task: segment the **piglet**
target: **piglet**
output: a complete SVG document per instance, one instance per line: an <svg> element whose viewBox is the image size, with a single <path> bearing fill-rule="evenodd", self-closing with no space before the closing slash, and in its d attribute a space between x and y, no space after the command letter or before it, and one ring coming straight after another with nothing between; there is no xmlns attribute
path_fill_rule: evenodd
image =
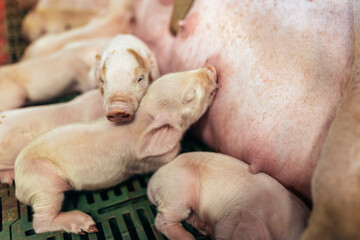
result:
<svg viewBox="0 0 360 240"><path fill-rule="evenodd" d="M94 77L89 78L89 72L96 62L95 55L103 50L110 41L109 37L74 42L66 46L59 52L42 57L0 67L0 111L17 108L26 104L45 101L70 91L78 91L85 92L97 87L97 83Z"/></svg>
<svg viewBox="0 0 360 240"><path fill-rule="evenodd" d="M0 182L12 185L14 176L13 170L16 157L23 147L33 139L41 134L54 128L63 125L76 122L87 121L97 119L105 115L102 106L103 103L101 94L97 88L93 90L83 94L68 102L49 105L29 107L25 108L11 110L0 112Z"/></svg>
<svg viewBox="0 0 360 240"><path fill-rule="evenodd" d="M130 33L133 25L133 10L134 0L111 0L108 7L108 11L104 14L99 15L87 24L81 27L72 29L68 31L57 34L49 34L42 37L33 42L27 47L21 60L25 60L42 56L45 56L55 52L72 42L76 41L85 40L102 37L113 37L120 33Z"/></svg>
<svg viewBox="0 0 360 240"><path fill-rule="evenodd" d="M57 128L42 135L35 139L22 150L15 161L16 196L20 201L33 207L34 213L33 227L36 233L60 230L77 233L97 231L94 221L90 216L80 211L60 212L65 190L95 190L112 186L123 181L135 173L143 173L156 170L164 164L172 160L178 154L180 147L180 141L185 130L202 116L213 100L216 88L216 72L214 67L209 66L191 71L169 74L160 78L150 86L140 105L135 118L131 124L116 124L108 121L105 117L95 121L68 125Z"/></svg>
<svg viewBox="0 0 360 240"><path fill-rule="evenodd" d="M131 120L140 102L144 95L147 88L152 81L159 77L159 72L157 63L154 55L150 49L139 39L132 35L120 34L114 37L101 56L98 56L98 63L96 71L96 78L99 79L100 92L104 95L104 106L108 120L114 122L126 122Z"/></svg>
<svg viewBox="0 0 360 240"><path fill-rule="evenodd" d="M96 16L107 9L110 0L63 0L59 1L49 0L39 0L34 9L29 12L25 17L22 24L22 33L25 38L32 41L45 34L49 34L59 33L85 25L87 23Z"/></svg>
<svg viewBox="0 0 360 240"><path fill-rule="evenodd" d="M186 240L196 239L180 225L180 221L187 220L202 233L216 239L233 240L238 239L245 240L249 239L264 240L274 239L279 240L291 240L298 239L304 228L309 214L308 208L295 196L274 179L264 173L252 174L248 171L248 165L232 157L218 153L202 152L193 152L180 155L172 161L159 169L150 180L148 188L148 196L152 203L158 206L158 213L155 220L156 228L170 239Z"/></svg>
<svg viewBox="0 0 360 240"><path fill-rule="evenodd" d="M13 171L15 158L20 151L29 141L43 133L56 127L70 123L93 120L105 115L102 105L108 110L107 117L110 121L117 122L125 122L131 120L150 83L159 76L156 60L152 53L145 44L135 37L131 35L119 35L113 39L105 50L102 56L103 62L99 56L98 64L94 68L96 79L100 79L99 82L101 90L93 90L67 103L57 104L46 106L32 107L21 109L6 111L0 113L0 182L12 184L13 178ZM90 83L96 80L89 80Z"/></svg>

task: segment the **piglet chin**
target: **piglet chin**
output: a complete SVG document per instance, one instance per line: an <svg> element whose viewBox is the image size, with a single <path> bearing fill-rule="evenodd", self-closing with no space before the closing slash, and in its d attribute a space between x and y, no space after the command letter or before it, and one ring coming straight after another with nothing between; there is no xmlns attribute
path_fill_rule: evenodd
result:
<svg viewBox="0 0 360 240"><path fill-rule="evenodd" d="M135 110L131 107L125 104L118 103L114 103L116 104L113 104L108 107L106 116L107 118L110 122L125 123L131 121L133 118L134 112Z"/></svg>

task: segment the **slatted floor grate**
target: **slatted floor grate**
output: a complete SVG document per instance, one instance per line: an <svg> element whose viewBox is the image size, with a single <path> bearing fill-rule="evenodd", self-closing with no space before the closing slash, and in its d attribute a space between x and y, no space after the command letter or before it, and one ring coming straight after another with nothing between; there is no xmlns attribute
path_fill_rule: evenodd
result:
<svg viewBox="0 0 360 240"><path fill-rule="evenodd" d="M32 211L30 207L20 203L16 199L14 195L14 187L9 187L4 184L0 184L0 216L2 220L0 227L0 239L29 240L38 240L42 239L51 240L103 240L107 239L124 240L141 240L145 239L154 240L159 240L166 239L162 234L157 231L154 225L154 221L156 214L156 207L150 203L146 196L146 185L151 175L144 175L142 176L136 176L121 184L105 190L92 192L66 192L63 211L69 211L77 209L87 213L92 216L97 225L99 232L85 235L81 235L58 232L36 234L32 228ZM190 226L186 225L187 230L195 233L196 239L208 239L194 231Z"/></svg>

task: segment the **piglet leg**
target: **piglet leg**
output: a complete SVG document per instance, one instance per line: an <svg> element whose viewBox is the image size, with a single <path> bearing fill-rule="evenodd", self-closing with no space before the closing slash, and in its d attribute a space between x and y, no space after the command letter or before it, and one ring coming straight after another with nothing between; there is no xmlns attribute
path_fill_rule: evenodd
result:
<svg viewBox="0 0 360 240"><path fill-rule="evenodd" d="M76 233L80 234L85 232L89 232L89 233L98 231L92 218L88 215L80 211L60 212L59 213L63 199L63 194L54 194L50 195L37 197L37 202L33 205L34 213L33 227L36 233L39 233L55 231L63 231Z"/></svg>
<svg viewBox="0 0 360 240"><path fill-rule="evenodd" d="M68 232L72 232L80 234L84 234L84 232L92 233L94 232L98 232L98 230L95 225L95 223L92 218L88 215L80 211L71 211L69 212L64 212L60 213L51 221L51 225L56 228L58 228L55 230L63 230Z"/></svg>
<svg viewBox="0 0 360 240"><path fill-rule="evenodd" d="M213 236L214 233L212 228L210 227L202 220L200 218L195 212L192 212L189 217L186 221L192 225L195 228L202 234L206 236L211 235L209 236Z"/></svg>
<svg viewBox="0 0 360 240"><path fill-rule="evenodd" d="M98 231L92 218L88 215L80 211L60 212L64 197L64 191L67 191L71 189L66 180L58 174L60 173L53 164L46 160L42 159L37 159L30 162L32 166L31 173L21 178L16 178L17 183L16 194L19 200L28 204L32 205L34 213L33 228L36 233L40 233L54 231L63 231L77 233L89 232L90 233ZM36 179L36 184L30 185L23 184L23 181L35 182ZM17 172L14 174L23 174Z"/></svg>
<svg viewBox="0 0 360 240"><path fill-rule="evenodd" d="M0 79L0 111L5 110L16 108L21 106L25 104L28 96L28 94L23 86L8 79L2 76L2 79Z"/></svg>
<svg viewBox="0 0 360 240"><path fill-rule="evenodd" d="M183 228L180 222L183 220L187 219L191 211L190 209L184 206L174 206L173 208L169 208L163 209L159 208L158 213L155 220L155 225L157 229L161 232L168 238L174 240L196 240L193 236Z"/></svg>

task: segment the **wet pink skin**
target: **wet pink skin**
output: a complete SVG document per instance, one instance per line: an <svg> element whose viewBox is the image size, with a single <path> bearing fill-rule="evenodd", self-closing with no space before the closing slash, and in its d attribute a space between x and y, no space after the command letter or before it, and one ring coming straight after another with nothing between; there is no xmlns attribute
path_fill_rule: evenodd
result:
<svg viewBox="0 0 360 240"><path fill-rule="evenodd" d="M275 1L225 0L220 3L216 0L195 0L193 6L185 19L180 22L180 30L177 36L173 37L168 30L172 8L168 1L154 0L136 0L136 24L134 33L148 44L156 54L161 72L166 73L191 69L210 63L215 66L219 74L219 88L216 98L207 115L200 120L195 128L196 135L216 150L243 160L249 164L251 173L266 172L287 187L305 197L310 199L310 180L320 154L320 148L326 135L347 84L352 65L354 30L350 3L334 1L305 1L283 2Z"/></svg>

